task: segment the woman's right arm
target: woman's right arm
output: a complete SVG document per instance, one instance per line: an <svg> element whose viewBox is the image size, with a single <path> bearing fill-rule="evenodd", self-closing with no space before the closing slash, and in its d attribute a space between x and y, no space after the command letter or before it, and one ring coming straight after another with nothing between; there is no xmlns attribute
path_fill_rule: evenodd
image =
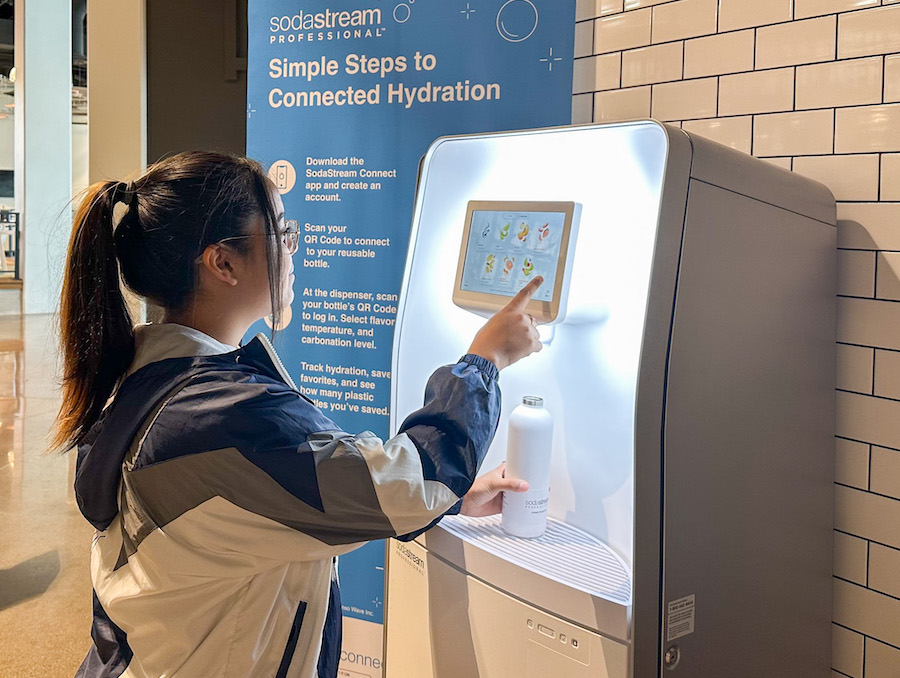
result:
<svg viewBox="0 0 900 678"><path fill-rule="evenodd" d="M177 428L177 439L187 453L162 463L139 465L128 473L127 484L146 507L165 506L166 515L154 515L155 522L171 522L181 517L204 528L187 531L210 551L225 550L272 561L317 559L346 552L365 541L420 532L457 505L471 486L494 435L500 412L497 362L504 367L536 349L536 333L523 307L536 285L532 285L486 324L472 345L472 351L454 365L439 368L427 382L424 405L405 420L397 436L385 442L370 432L353 435L332 428L320 411L293 390L260 383L236 385L219 380L187 388L166 406L166 411L148 433L143 446L157 446Z"/></svg>

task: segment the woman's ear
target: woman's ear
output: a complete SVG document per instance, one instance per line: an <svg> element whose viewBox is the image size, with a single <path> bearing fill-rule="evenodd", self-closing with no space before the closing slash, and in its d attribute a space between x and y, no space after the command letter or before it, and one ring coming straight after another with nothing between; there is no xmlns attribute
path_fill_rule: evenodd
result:
<svg viewBox="0 0 900 678"><path fill-rule="evenodd" d="M219 244L211 244L206 247L200 258L201 267L215 280L234 287L238 284L238 280L235 267L236 259L231 251Z"/></svg>

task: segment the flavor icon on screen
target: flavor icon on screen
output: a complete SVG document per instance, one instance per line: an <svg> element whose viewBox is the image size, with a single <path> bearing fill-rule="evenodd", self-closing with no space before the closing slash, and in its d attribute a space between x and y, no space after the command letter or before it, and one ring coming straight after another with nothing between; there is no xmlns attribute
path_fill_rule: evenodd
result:
<svg viewBox="0 0 900 678"><path fill-rule="evenodd" d="M548 221L538 228L538 234L537 238L533 243L534 249L541 251L545 250L550 246L551 238L551 229Z"/></svg>
<svg viewBox="0 0 900 678"><path fill-rule="evenodd" d="M488 220L484 225L480 237L477 241L477 248L483 250L488 248L489 244L489 238L492 232L492 225Z"/></svg>
<svg viewBox="0 0 900 678"><path fill-rule="evenodd" d="M502 241L504 240L508 237L509 233L510 226L510 222L507 222L500 231L500 240Z"/></svg>
<svg viewBox="0 0 900 678"><path fill-rule="evenodd" d="M495 254L489 252L484 259L480 274L481 283L488 285L492 284L496 275L497 263L497 259Z"/></svg>
<svg viewBox="0 0 900 678"><path fill-rule="evenodd" d="M486 257L485 264L485 273L493 273L496 260L494 254L490 254Z"/></svg>
<svg viewBox="0 0 900 678"><path fill-rule="evenodd" d="M534 266L532 261L530 257L525 257L524 262L522 269L522 273L527 277L530 277L534 270Z"/></svg>
<svg viewBox="0 0 900 678"><path fill-rule="evenodd" d="M517 236L519 241L525 242L529 233L530 229L529 225L523 221L520 225L518 234Z"/></svg>
<svg viewBox="0 0 900 678"><path fill-rule="evenodd" d="M512 281L513 276L512 273L515 269L516 261L515 257L504 256L503 261L503 265L501 269L501 273L500 284L505 285L509 285Z"/></svg>

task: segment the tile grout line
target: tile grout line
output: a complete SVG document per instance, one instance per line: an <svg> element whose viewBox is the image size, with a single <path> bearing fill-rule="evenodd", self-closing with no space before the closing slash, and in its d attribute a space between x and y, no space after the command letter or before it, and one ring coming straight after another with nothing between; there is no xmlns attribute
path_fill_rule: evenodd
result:
<svg viewBox="0 0 900 678"><path fill-rule="evenodd" d="M900 548L886 544L874 539L868 539L842 529L834 528L834 531L840 534L858 539L894 551L900 552ZM838 577L842 581L851 581L851 580ZM859 582L851 582L855 584Z"/></svg>
<svg viewBox="0 0 900 678"><path fill-rule="evenodd" d="M866 540L866 588L870 588L870 579L871 557L871 542L868 540Z"/></svg>
<svg viewBox="0 0 900 678"><path fill-rule="evenodd" d="M900 601L898 597L876 589L872 589L851 580L835 575L833 575L833 579L847 584L856 588L876 594L895 601ZM878 638L872 638L876 641L895 648L900 649L889 642ZM858 631L856 632L860 633L862 632Z"/></svg>
<svg viewBox="0 0 900 678"><path fill-rule="evenodd" d="M866 651L868 644L868 636L863 633L863 640L862 663L862 668L863 674L862 672L863 677L865 676L866 658ZM868 578L868 571L867 573L867 580Z"/></svg>
<svg viewBox="0 0 900 678"><path fill-rule="evenodd" d="M870 442L868 452L867 485L866 490L871 492L872 465L874 446Z"/></svg>
<svg viewBox="0 0 900 678"><path fill-rule="evenodd" d="M888 450L900 453L900 448L892 447L878 443L872 443L869 441L865 441L835 434L835 438L840 440L857 443L865 445L871 445L879 447ZM900 546L897 547L897 549L900 550ZM859 395L865 395L864 393ZM853 489L859 489L858 487Z"/></svg>
<svg viewBox="0 0 900 678"><path fill-rule="evenodd" d="M873 346L872 363L872 378L871 395L875 395L876 368L877 354L877 350ZM878 258L876 252L875 265L875 276L876 294L877 292L877 272Z"/></svg>
<svg viewBox="0 0 900 678"><path fill-rule="evenodd" d="M892 502L900 502L900 497L888 495L868 489L863 488L841 482L833 481L835 486L868 494L880 498L889 500Z"/></svg>

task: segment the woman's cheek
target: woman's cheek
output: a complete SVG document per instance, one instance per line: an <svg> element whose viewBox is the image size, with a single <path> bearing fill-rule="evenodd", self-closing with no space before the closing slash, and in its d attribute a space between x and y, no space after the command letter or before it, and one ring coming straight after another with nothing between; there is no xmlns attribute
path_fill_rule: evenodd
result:
<svg viewBox="0 0 900 678"><path fill-rule="evenodd" d="M294 298L294 276L289 274L285 280L282 298L283 298L283 308L291 304Z"/></svg>

